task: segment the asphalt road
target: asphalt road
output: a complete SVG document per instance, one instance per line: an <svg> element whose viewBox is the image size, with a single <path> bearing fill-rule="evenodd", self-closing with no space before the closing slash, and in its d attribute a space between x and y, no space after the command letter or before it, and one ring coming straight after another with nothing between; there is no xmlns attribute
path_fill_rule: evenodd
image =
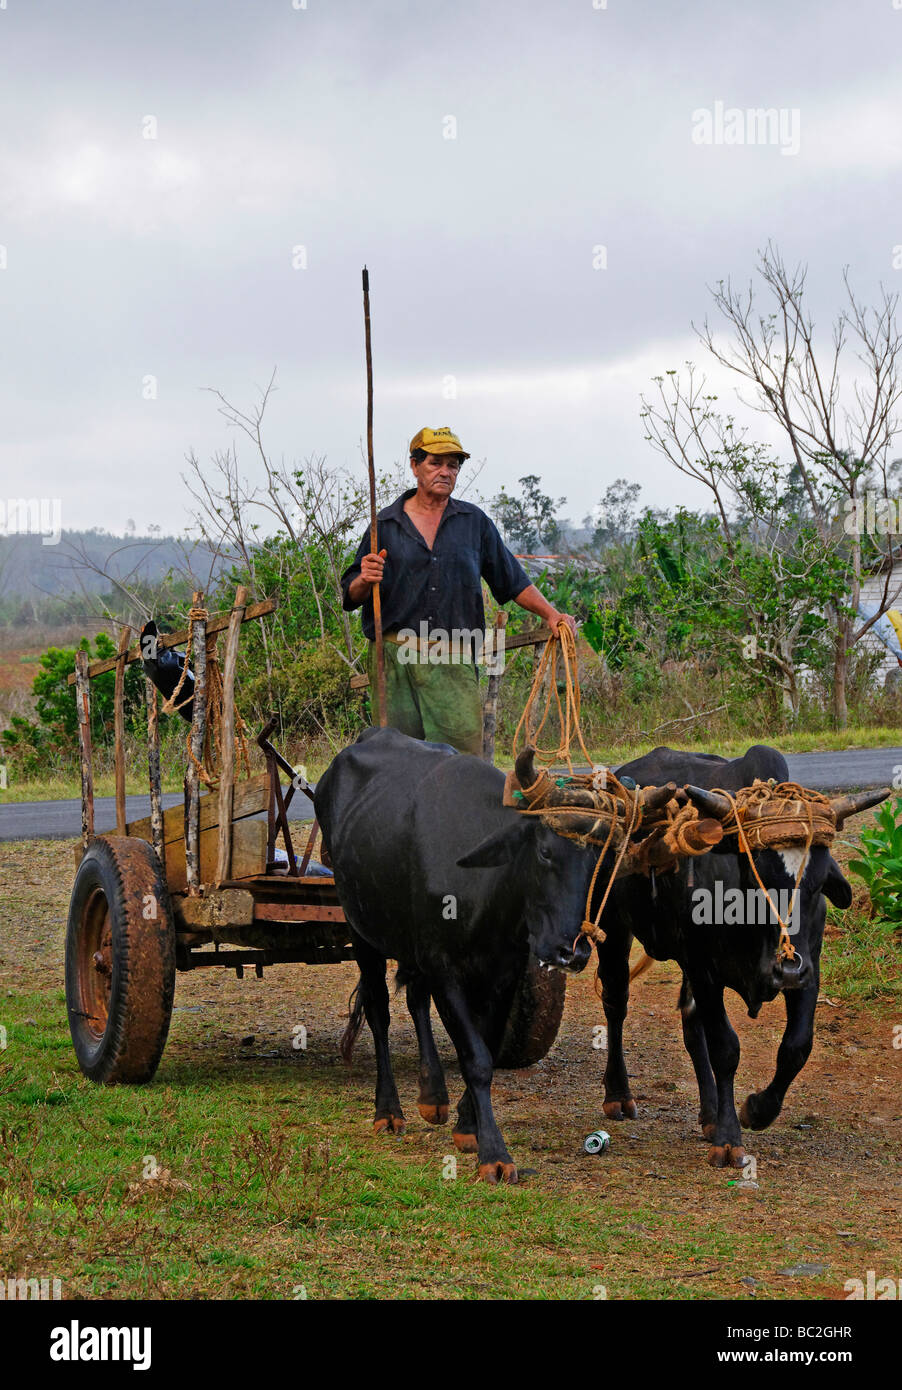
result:
<svg viewBox="0 0 902 1390"><path fill-rule="evenodd" d="M75 838L81 835L81 800L50 800L41 802L0 805L0 840ZM95 798L95 834L111 833L115 830L115 799L110 797ZM126 796L126 821L135 821L150 815L149 795ZM306 795L296 793L288 810L290 820L311 819L311 802ZM164 810L179 805L184 800L180 794L165 794L162 799ZM261 813L256 819L265 819L265 813Z"/></svg>
<svg viewBox="0 0 902 1390"><path fill-rule="evenodd" d="M809 788L829 792L850 791L893 784L895 768L902 770L902 747L872 749L853 749L836 752L791 755L787 757L790 778ZM81 809L79 800L64 800L0 805L0 840L76 838L81 832ZM113 798L97 798L95 802L95 829L97 833L108 833L115 828L115 804ZM127 820L136 820L149 815L149 797L140 795L127 797ZM306 796L296 795L289 810L290 819L310 818L310 803ZM164 808L180 804L181 796L174 794L163 797Z"/></svg>

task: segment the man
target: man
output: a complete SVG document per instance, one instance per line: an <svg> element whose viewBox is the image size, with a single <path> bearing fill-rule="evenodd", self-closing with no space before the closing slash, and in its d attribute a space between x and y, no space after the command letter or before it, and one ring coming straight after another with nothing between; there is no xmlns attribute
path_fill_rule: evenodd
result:
<svg viewBox="0 0 902 1390"><path fill-rule="evenodd" d="M354 561L342 575L343 605L348 612L363 605L363 631L370 640L369 669L374 712L378 719L372 591L377 581L380 585L385 661L387 723L412 737L448 743L462 752L482 755L482 708L477 667L470 649L447 652L454 631L485 632L481 582L484 578L499 605L513 600L557 631L564 621L575 635L574 619L555 610L530 581L519 562L505 546L492 520L476 506L452 497L462 462L470 456L448 427L420 430L410 443L410 465L417 484L377 514L381 550L373 554L369 529L359 545ZM430 633L427 649L423 651L420 633Z"/></svg>

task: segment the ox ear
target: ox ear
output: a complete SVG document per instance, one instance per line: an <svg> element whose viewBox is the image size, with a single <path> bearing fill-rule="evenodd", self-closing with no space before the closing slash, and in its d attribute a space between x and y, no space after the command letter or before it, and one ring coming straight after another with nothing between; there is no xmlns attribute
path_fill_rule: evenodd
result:
<svg viewBox="0 0 902 1390"><path fill-rule="evenodd" d="M493 867L507 864L515 858L533 831L533 827L528 817L518 815L514 823L506 826L500 831L493 833L456 861L459 867Z"/></svg>
<svg viewBox="0 0 902 1390"><path fill-rule="evenodd" d="M822 888L823 893L837 908L846 909L851 905L853 896L852 889L836 860L829 855L827 876Z"/></svg>

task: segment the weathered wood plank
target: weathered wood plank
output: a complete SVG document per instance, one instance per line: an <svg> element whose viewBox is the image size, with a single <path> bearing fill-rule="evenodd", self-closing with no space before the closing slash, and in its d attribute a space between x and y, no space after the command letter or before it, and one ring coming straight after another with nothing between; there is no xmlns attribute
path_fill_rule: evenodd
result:
<svg viewBox="0 0 902 1390"><path fill-rule="evenodd" d="M256 604L250 605L245 609L243 621L249 621L266 616L277 608L277 600L267 599ZM159 634L157 641L158 649L164 649L183 644L188 640L188 629L182 629L174 633ZM118 656L89 664L87 673L90 680L104 673L115 669ZM229 627L230 614L216 618L209 619L207 630L209 634L220 632ZM137 645L129 650L125 665L129 664L141 658L140 646ZM75 674L68 676L68 684L75 684Z"/></svg>
<svg viewBox="0 0 902 1390"><path fill-rule="evenodd" d="M269 774L263 773L235 784L233 795L232 820L236 821L249 817L267 809L269 798ZM184 810L180 805L161 813L162 843L167 844L184 837ZM219 826L219 798L217 793L210 793L199 796L200 833ZM151 839L152 816L128 823L126 829L128 834L144 839Z"/></svg>
<svg viewBox="0 0 902 1390"><path fill-rule="evenodd" d="M232 850L232 882L264 874L266 865L266 826L264 821L246 820L233 825ZM187 869L184 838L168 842L165 847L165 861L167 882L171 893L184 892L188 887ZM214 826L200 833L198 847L199 883L213 884L217 870L218 852L218 826ZM149 832L139 838L150 839Z"/></svg>

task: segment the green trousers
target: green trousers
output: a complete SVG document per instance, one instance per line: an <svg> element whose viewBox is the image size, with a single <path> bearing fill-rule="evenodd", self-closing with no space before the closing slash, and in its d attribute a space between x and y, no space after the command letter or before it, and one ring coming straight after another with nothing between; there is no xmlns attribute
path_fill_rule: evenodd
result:
<svg viewBox="0 0 902 1390"><path fill-rule="evenodd" d="M399 660L399 647L388 640L383 645L385 664L387 724L412 737L449 744L461 752L482 756L482 701L479 686L478 669L474 663L432 664L418 661L403 663ZM375 723L379 721L375 652L375 643L370 642L368 663L371 703Z"/></svg>

